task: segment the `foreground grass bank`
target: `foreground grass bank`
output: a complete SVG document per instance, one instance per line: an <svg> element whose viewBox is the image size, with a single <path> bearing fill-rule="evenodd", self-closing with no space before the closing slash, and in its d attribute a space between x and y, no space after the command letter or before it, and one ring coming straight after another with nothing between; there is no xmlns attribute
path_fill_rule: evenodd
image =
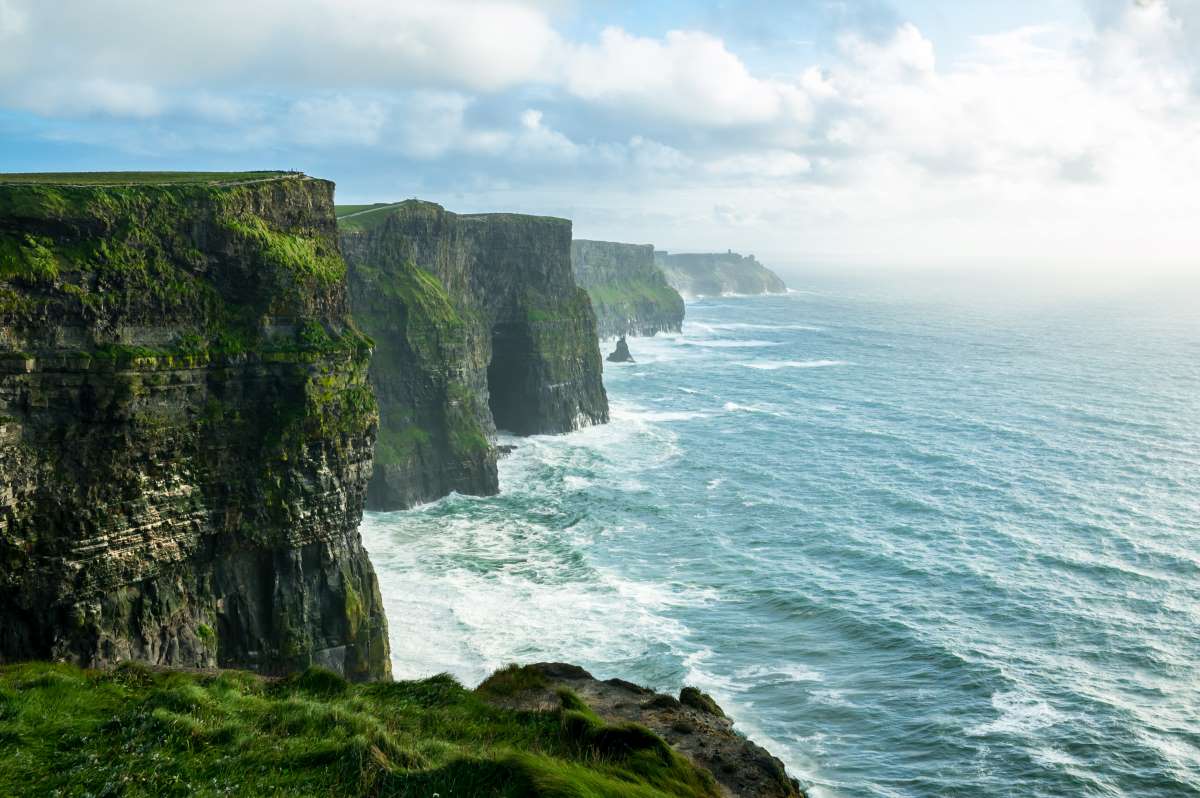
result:
<svg viewBox="0 0 1200 798"><path fill-rule="evenodd" d="M352 795L391 796L540 796L563 798L717 796L713 780L648 731L638 726L605 724L572 693L561 692L561 708L549 713L499 708L488 701L539 677L507 671L472 692L445 675L421 681L351 685L329 673L315 669L285 680L268 681L246 673L157 672L131 664L101 673L68 666L34 663L0 667L0 796L309 796Z"/></svg>

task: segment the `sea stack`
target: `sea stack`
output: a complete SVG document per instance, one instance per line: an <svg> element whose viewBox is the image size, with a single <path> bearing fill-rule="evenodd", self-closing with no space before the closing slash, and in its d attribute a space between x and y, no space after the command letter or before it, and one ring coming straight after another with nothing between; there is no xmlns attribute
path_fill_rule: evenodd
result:
<svg viewBox="0 0 1200 798"><path fill-rule="evenodd" d="M625 336L621 336L616 345L614 351L607 356L607 361L617 363L627 363L635 362L630 352Z"/></svg>

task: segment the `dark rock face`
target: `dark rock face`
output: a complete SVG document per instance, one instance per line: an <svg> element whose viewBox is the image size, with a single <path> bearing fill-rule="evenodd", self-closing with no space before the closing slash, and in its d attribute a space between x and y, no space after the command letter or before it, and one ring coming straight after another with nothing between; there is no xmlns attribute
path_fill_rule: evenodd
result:
<svg viewBox="0 0 1200 798"><path fill-rule="evenodd" d="M613 352L608 355L606 359L610 362L635 362L631 354L625 336L621 336L617 343L616 347Z"/></svg>
<svg viewBox="0 0 1200 798"><path fill-rule="evenodd" d="M654 257L669 283L685 297L708 296L719 296L725 294L746 294L787 293L787 287L778 276L760 264L753 255L745 256L735 253L673 254L656 250Z"/></svg>
<svg viewBox="0 0 1200 798"><path fill-rule="evenodd" d="M416 200L345 215L340 222L341 246L349 266L354 315L380 344L370 371L381 402L382 442L400 438L407 446L380 447L368 502L376 509L398 509L454 491L485 495L497 491L496 452L491 442L497 428L524 435L562 433L609 419L594 317L587 294L575 285L570 264L570 222L562 219L505 214L456 215L435 204Z"/></svg>
<svg viewBox="0 0 1200 798"><path fill-rule="evenodd" d="M559 663L540 663L527 666L524 671L542 677L526 689L490 699L502 706L530 711L554 711L561 704L556 691L565 687L575 693L601 718L611 723L630 722L644 726L660 736L677 751L711 773L724 794L738 798L801 798L804 794L795 780L789 777L782 762L766 750L736 733L731 722L712 698L694 688L684 688L679 700L619 679L600 681L578 666ZM479 690L486 691L489 683L485 681Z"/></svg>
<svg viewBox="0 0 1200 798"><path fill-rule="evenodd" d="M67 660L95 668L130 658L170 666L237 667L275 675L316 663L360 681L390 676L387 630L376 578L358 534L379 414L366 377L371 345L350 323L345 292L345 265L338 256L331 184L294 174L246 184L79 187L0 184L0 662L28 658Z"/></svg>
<svg viewBox="0 0 1200 798"><path fill-rule="evenodd" d="M638 336L652 336L659 332L681 332L685 309L683 298L668 283L660 268L656 265L653 246L576 239L572 244L572 263L577 282L588 292L597 316L599 335L604 338L629 335Z"/></svg>

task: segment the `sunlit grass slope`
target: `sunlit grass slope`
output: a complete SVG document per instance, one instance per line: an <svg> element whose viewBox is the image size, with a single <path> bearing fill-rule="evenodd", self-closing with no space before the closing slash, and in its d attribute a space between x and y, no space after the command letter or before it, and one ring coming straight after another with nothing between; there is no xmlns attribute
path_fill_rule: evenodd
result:
<svg viewBox="0 0 1200 798"><path fill-rule="evenodd" d="M160 672L133 665L108 672L87 671L66 665L26 664L0 667L0 796L333 796L542 796L554 798L717 796L713 782L649 731L633 725L607 726L571 693L560 694L562 706L554 712L525 712L499 708L486 700L539 678L517 669L503 671L475 692L444 675L422 681L350 685L330 673L315 669L279 682L239 672L208 673Z"/></svg>

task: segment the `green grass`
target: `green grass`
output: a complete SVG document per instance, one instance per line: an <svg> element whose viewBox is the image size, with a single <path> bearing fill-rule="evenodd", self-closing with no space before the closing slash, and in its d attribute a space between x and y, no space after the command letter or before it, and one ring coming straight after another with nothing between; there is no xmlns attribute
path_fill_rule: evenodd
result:
<svg viewBox="0 0 1200 798"><path fill-rule="evenodd" d="M423 202L418 199L408 199L401 203L373 203L369 205L334 205L334 211L337 216L337 227L343 230L371 230L388 221L391 216L387 211L403 209L409 211L424 209L430 212L443 210L439 205Z"/></svg>
<svg viewBox="0 0 1200 798"><path fill-rule="evenodd" d="M108 672L85 671L68 665L34 663L0 667L0 796L333 796L530 796L546 798L618 798L714 797L718 794L710 775L693 767L648 730L637 726L605 724L573 694L563 691L559 711L539 713L500 709L445 675L421 681L351 685L331 673L315 669L276 683L238 672L211 674L153 672L134 664ZM517 670L508 670L507 682L527 683Z"/></svg>
<svg viewBox="0 0 1200 798"><path fill-rule="evenodd" d="M0 184L42 184L88 186L179 185L221 185L233 183L284 178L290 176L303 176L299 173L276 171L256 171L252 172L92 172L70 173L0 173Z"/></svg>

